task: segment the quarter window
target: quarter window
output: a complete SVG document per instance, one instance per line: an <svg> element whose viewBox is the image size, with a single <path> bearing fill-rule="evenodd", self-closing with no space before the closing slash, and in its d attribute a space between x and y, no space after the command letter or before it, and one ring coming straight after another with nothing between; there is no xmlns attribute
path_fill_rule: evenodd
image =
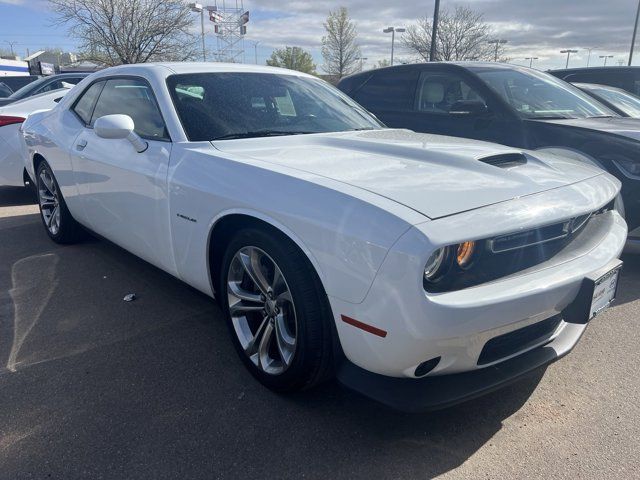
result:
<svg viewBox="0 0 640 480"><path fill-rule="evenodd" d="M362 105L372 111L392 111L413 110L416 87L418 79L418 73L415 68L402 68L390 71L382 70L373 74L371 78L359 89L353 94L353 98Z"/></svg>
<svg viewBox="0 0 640 480"><path fill-rule="evenodd" d="M72 110L75 112L86 125L90 124L93 110L96 101L103 87L105 82L97 82L91 85L82 95L76 103Z"/></svg>
<svg viewBox="0 0 640 480"><path fill-rule="evenodd" d="M91 126L99 118L106 115L117 114L127 115L133 119L136 133L142 137L149 139L168 139L164 122L150 86L141 80L125 78L116 78L107 80L98 100L91 119Z"/></svg>

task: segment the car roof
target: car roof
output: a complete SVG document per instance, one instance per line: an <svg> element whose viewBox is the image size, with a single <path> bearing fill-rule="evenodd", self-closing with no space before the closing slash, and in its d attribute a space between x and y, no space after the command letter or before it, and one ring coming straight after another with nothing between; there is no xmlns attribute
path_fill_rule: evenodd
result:
<svg viewBox="0 0 640 480"><path fill-rule="evenodd" d="M238 72L265 73L302 76L316 78L312 76L302 72L275 67L248 64L228 63L206 62L158 62L156 63L134 64L122 65L108 68L98 72L100 77L108 75L125 74L141 74L154 72L156 75L160 69L165 71L164 75L167 76L174 74L195 73Z"/></svg>
<svg viewBox="0 0 640 480"><path fill-rule="evenodd" d="M572 73L597 72L609 72L613 71L617 72L632 71L640 71L640 66L620 66L617 65L613 66L601 66L579 67L564 69L552 69L548 72L555 73Z"/></svg>

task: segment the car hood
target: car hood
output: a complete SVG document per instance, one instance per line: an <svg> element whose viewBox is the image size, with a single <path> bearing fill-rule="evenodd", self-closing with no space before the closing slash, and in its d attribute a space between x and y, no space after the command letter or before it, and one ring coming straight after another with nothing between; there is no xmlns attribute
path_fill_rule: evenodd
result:
<svg viewBox="0 0 640 480"><path fill-rule="evenodd" d="M572 119L554 119L538 120L532 119L529 121L536 122L554 124L584 129L595 130L618 135L640 141L640 119L636 118L620 117L610 117L606 118L594 118Z"/></svg>
<svg viewBox="0 0 640 480"><path fill-rule="evenodd" d="M400 203L433 219L565 186L601 174L601 170L567 159L547 154L535 153L489 143L458 138L416 133L406 130L384 130L218 141L211 143L219 150L233 154L239 161L244 158L266 162L310 173L361 188Z"/></svg>

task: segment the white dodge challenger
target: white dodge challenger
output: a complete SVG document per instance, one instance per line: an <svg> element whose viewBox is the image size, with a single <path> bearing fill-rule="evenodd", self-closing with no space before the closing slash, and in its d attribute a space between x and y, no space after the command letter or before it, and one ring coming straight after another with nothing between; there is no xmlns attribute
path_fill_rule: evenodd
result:
<svg viewBox="0 0 640 480"><path fill-rule="evenodd" d="M37 186L42 221L50 238L59 243L77 242L85 230L95 232L219 301L228 322L233 342L247 368L259 381L278 392L306 388L334 375L348 386L389 405L409 410L443 407L495 389L570 352L593 317L614 300L627 228L613 206L620 184L610 174L572 160L485 143L384 128L376 118L325 82L299 72L243 65L170 63L122 66L107 69L83 79L52 111L31 114L22 126L26 169Z"/></svg>

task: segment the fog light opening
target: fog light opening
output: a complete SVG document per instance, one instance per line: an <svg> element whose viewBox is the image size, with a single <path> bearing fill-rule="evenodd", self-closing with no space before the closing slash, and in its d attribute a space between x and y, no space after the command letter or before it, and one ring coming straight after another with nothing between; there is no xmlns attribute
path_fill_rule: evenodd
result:
<svg viewBox="0 0 640 480"><path fill-rule="evenodd" d="M422 363L416 367L414 374L417 377L422 377L426 375L434 369L438 364L442 357L438 356L438 357L433 358Z"/></svg>

